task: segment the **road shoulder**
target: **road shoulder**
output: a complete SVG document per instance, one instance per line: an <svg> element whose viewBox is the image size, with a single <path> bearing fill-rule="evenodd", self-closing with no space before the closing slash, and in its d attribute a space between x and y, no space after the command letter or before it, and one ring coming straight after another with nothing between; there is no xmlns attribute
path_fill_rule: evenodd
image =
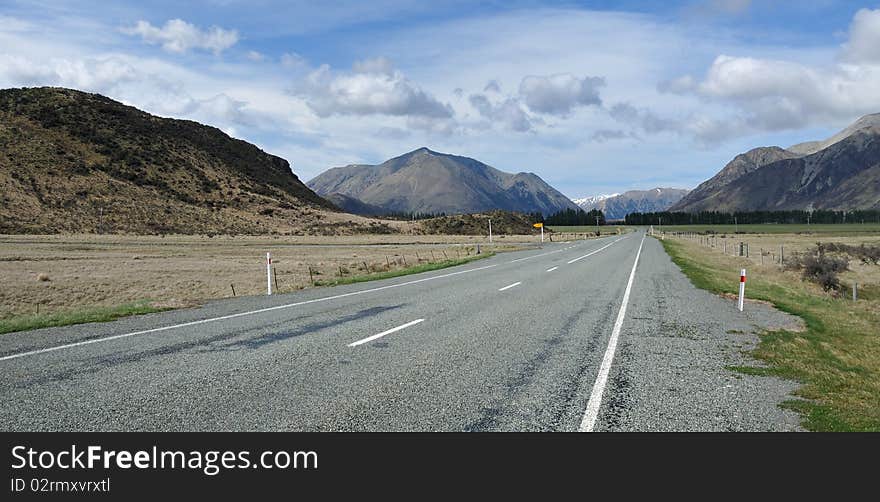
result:
<svg viewBox="0 0 880 502"><path fill-rule="evenodd" d="M776 327L801 325L799 319L761 303L749 303L744 313L737 312L735 301L695 288L654 239L646 239L618 349L617 358L610 377L608 397L599 416L597 430L644 431L801 431L799 414L779 407L780 403L793 399L797 383L773 377L740 374L728 368L739 366L761 366L758 362L747 354L758 345L758 332Z"/></svg>

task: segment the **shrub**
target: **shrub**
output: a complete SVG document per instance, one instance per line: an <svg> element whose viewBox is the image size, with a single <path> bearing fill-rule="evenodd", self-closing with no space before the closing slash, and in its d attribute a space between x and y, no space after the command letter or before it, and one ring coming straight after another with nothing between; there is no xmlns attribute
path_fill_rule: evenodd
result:
<svg viewBox="0 0 880 502"><path fill-rule="evenodd" d="M803 278L819 284L825 291L834 290L839 290L841 286L837 274L848 269L848 260L838 257L819 252L812 254L802 255L797 258L796 262L803 271Z"/></svg>

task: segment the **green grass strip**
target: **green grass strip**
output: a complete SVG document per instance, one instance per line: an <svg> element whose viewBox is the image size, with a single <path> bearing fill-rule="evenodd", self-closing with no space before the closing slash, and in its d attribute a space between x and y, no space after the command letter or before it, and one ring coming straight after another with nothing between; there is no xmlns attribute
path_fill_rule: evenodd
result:
<svg viewBox="0 0 880 502"><path fill-rule="evenodd" d="M148 301L142 301L115 306L105 307L92 307L66 311L43 314L36 314L22 315L0 320L0 334L30 330L42 328L63 326L95 322L105 322L115 320L122 317L163 311L169 309L153 307Z"/></svg>

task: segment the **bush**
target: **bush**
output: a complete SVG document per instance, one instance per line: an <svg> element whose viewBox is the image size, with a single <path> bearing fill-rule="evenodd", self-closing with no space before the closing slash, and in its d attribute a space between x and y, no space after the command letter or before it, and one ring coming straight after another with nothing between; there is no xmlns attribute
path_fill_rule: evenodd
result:
<svg viewBox="0 0 880 502"><path fill-rule="evenodd" d="M825 291L834 290L839 290L841 287L837 274L848 269L848 260L818 252L814 254L801 255L795 261L796 268L803 268L803 278L819 284Z"/></svg>

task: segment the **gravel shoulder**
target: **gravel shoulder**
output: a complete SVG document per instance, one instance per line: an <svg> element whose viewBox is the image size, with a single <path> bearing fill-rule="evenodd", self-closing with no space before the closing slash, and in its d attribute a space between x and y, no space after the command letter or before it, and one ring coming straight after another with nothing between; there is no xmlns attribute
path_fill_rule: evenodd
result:
<svg viewBox="0 0 880 502"><path fill-rule="evenodd" d="M797 383L773 377L744 375L727 368L734 366L761 366L746 353L756 347L761 330L777 328L796 329L802 325L801 320L761 302L747 302L744 312L737 312L735 299L718 296L694 287L663 250L659 242L649 238L645 242L605 399L596 429L607 431L801 431L798 413L780 408L779 403L793 399Z"/></svg>

